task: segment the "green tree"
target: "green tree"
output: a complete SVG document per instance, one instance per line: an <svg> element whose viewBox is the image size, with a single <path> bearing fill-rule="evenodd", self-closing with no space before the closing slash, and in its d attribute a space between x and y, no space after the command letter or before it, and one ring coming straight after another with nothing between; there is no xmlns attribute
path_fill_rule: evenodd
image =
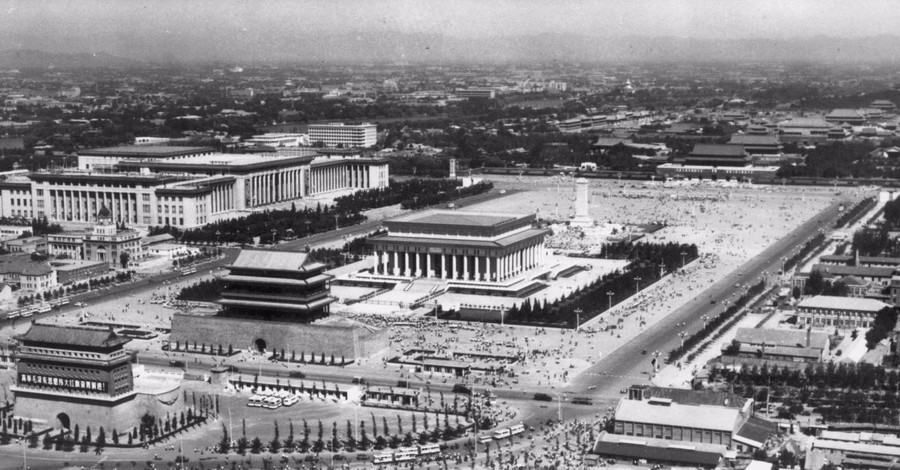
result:
<svg viewBox="0 0 900 470"><path fill-rule="evenodd" d="M896 325L898 316L898 310L894 307L885 307L877 313L874 321L871 327L865 336L866 340L867 349L873 349L877 343L886 338L893 330Z"/></svg>
<svg viewBox="0 0 900 470"><path fill-rule="evenodd" d="M222 436L219 442L217 447L217 451L224 454L228 453L231 443L230 438L227 427L223 421L222 426Z"/></svg>

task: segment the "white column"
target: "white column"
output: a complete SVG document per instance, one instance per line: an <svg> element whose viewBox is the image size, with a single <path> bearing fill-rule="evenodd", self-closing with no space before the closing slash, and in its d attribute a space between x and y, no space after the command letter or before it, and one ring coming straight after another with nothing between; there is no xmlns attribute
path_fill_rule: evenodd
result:
<svg viewBox="0 0 900 470"><path fill-rule="evenodd" d="M481 280L481 278L479 272L479 256L475 255L474 258L474 269L475 273L474 274L474 278L476 281Z"/></svg>
<svg viewBox="0 0 900 470"><path fill-rule="evenodd" d="M463 279L465 280L469 280L468 261L468 255L463 254L465 255L462 255L463 271Z"/></svg>
<svg viewBox="0 0 900 470"><path fill-rule="evenodd" d="M430 252L426 252L425 257L426 255L426 271L425 276L428 277L432 277L431 255Z"/></svg>
<svg viewBox="0 0 900 470"><path fill-rule="evenodd" d="M457 269L457 257L454 253L453 255L450 255L452 260L452 268L451 279L457 279L459 276Z"/></svg>
<svg viewBox="0 0 900 470"><path fill-rule="evenodd" d="M420 253L414 253L413 258L414 258L415 274L416 277L422 277L421 262Z"/></svg>
<svg viewBox="0 0 900 470"><path fill-rule="evenodd" d="M409 254L408 252L404 252L404 275L407 276L411 276L411 271L409 265Z"/></svg>
<svg viewBox="0 0 900 470"><path fill-rule="evenodd" d="M398 252L394 251L393 254L393 273L396 277L400 275L399 265L399 261Z"/></svg>
<svg viewBox="0 0 900 470"><path fill-rule="evenodd" d="M373 272L376 274L379 274L380 267L381 261L381 256L379 250L375 249L375 259Z"/></svg>

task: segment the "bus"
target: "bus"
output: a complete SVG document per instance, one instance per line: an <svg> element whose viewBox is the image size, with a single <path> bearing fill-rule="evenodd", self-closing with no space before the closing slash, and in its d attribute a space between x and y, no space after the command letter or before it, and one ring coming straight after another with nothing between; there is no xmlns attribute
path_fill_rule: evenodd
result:
<svg viewBox="0 0 900 470"><path fill-rule="evenodd" d="M42 304L38 307L37 312L42 313L50 312L52 310L52 306L49 304Z"/></svg>
<svg viewBox="0 0 900 470"><path fill-rule="evenodd" d="M500 440L498 439L503 439L511 436L511 432L510 429L499 429L494 432L493 437L495 439Z"/></svg>
<svg viewBox="0 0 900 470"><path fill-rule="evenodd" d="M393 455L390 451L378 454L374 454L373 459L373 464L386 464L393 463Z"/></svg>
<svg viewBox="0 0 900 470"><path fill-rule="evenodd" d="M419 455L428 455L438 453L440 453L440 445L435 443L429 444L419 446Z"/></svg>
<svg viewBox="0 0 900 470"><path fill-rule="evenodd" d="M484 435L480 437L479 436L478 441L479 443L484 444L490 443L493 439L491 435Z"/></svg>
<svg viewBox="0 0 900 470"><path fill-rule="evenodd" d="M393 454L394 460L396 463L413 460L418 457L418 448L412 447L414 448L401 448L396 450Z"/></svg>
<svg viewBox="0 0 900 470"><path fill-rule="evenodd" d="M280 398L271 396L264 399L264 407L270 409L275 409L279 408L282 404L282 400Z"/></svg>
<svg viewBox="0 0 900 470"><path fill-rule="evenodd" d="M253 407L262 407L265 397L264 397L260 395L253 395L249 398L248 402L248 406Z"/></svg>
<svg viewBox="0 0 900 470"><path fill-rule="evenodd" d="M519 424L512 426L509 428L511 436L512 435L517 435L522 433L526 430L523 424Z"/></svg>
<svg viewBox="0 0 900 470"><path fill-rule="evenodd" d="M282 404L285 406L291 406L299 402L299 398L297 396L293 395L289 395L286 397L282 398Z"/></svg>

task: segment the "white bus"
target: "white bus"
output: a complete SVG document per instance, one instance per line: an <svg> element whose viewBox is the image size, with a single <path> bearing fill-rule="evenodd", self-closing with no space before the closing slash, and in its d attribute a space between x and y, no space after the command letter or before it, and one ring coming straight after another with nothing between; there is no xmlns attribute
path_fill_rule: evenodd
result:
<svg viewBox="0 0 900 470"><path fill-rule="evenodd" d="M511 436L511 432L510 429L499 429L501 430L496 430L493 435L493 438L498 440L501 439L506 438Z"/></svg>
<svg viewBox="0 0 900 470"><path fill-rule="evenodd" d="M393 463L393 455L390 451L378 454L374 454L373 459L373 464L386 464Z"/></svg>
<svg viewBox="0 0 900 470"><path fill-rule="evenodd" d="M526 430L523 424L516 424L518 425L514 425L509 428L511 435L517 435L522 433Z"/></svg>
<svg viewBox="0 0 900 470"><path fill-rule="evenodd" d="M264 400L264 407L270 409L275 409L279 408L282 404L281 399L276 397L266 397Z"/></svg>
<svg viewBox="0 0 900 470"><path fill-rule="evenodd" d="M402 462L416 459L418 455L418 448L399 448L394 453L394 462Z"/></svg>
<svg viewBox="0 0 900 470"><path fill-rule="evenodd" d="M294 395L290 395L282 399L282 404L285 406L291 406L299 402L299 398Z"/></svg>
<svg viewBox="0 0 900 470"><path fill-rule="evenodd" d="M253 407L262 407L264 402L265 397L258 395L253 395L249 398L248 402L248 406Z"/></svg>
<svg viewBox="0 0 900 470"><path fill-rule="evenodd" d="M438 453L440 452L440 445L435 443L429 444L419 446L419 455L428 455Z"/></svg>
<svg viewBox="0 0 900 470"><path fill-rule="evenodd" d="M478 438L478 442L482 444L486 444L491 442L493 440L491 435L484 435Z"/></svg>

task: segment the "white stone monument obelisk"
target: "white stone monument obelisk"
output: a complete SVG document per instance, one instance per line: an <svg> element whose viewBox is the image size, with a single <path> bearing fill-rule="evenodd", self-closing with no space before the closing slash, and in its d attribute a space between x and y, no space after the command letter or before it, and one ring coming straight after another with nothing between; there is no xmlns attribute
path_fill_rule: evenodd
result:
<svg viewBox="0 0 900 470"><path fill-rule="evenodd" d="M584 178L578 178L576 182L575 215L571 222L571 225L582 227L589 227L594 225L594 221L590 218L588 209L589 205L589 182Z"/></svg>

